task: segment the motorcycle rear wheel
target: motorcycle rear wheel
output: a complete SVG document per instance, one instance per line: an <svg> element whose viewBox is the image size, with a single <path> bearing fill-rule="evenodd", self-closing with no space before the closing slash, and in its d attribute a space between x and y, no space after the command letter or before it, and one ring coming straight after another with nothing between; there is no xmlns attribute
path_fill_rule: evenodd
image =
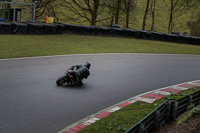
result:
<svg viewBox="0 0 200 133"><path fill-rule="evenodd" d="M60 86L67 82L67 75L62 75L64 76L59 77L56 82L57 85Z"/></svg>

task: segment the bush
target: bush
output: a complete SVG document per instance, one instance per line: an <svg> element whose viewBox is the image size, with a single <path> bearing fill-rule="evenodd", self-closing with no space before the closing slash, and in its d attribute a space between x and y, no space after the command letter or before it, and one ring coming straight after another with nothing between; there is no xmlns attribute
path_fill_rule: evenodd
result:
<svg viewBox="0 0 200 133"><path fill-rule="evenodd" d="M191 116L199 115L200 113L200 108L195 107L195 109L194 107L191 111Z"/></svg>
<svg viewBox="0 0 200 133"><path fill-rule="evenodd" d="M187 111L193 110L192 109L196 106L194 104L190 104L187 109Z"/></svg>

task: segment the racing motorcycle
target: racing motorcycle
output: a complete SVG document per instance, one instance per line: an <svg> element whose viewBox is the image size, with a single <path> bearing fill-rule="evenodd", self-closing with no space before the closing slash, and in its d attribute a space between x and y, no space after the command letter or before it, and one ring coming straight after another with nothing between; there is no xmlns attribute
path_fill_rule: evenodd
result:
<svg viewBox="0 0 200 133"><path fill-rule="evenodd" d="M74 84L80 86L82 86L82 81L81 77L80 79L78 75L71 70L68 70L66 69L65 75L62 76L57 79L56 83L59 87L60 86L66 83L69 84Z"/></svg>

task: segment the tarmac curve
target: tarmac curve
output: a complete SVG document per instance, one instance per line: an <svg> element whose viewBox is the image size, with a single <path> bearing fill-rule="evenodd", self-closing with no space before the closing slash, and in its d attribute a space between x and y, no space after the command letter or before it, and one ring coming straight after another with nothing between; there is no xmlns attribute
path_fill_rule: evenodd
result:
<svg viewBox="0 0 200 133"><path fill-rule="evenodd" d="M200 76L199 66L200 66L200 55L184 55L162 54L88 54L86 55L69 55L29 58L25 58L0 60L0 133L55 133L61 130L67 126L94 113L134 96L159 88L190 81L199 80ZM70 86L56 86L55 82L58 77L64 74L65 69L77 64L82 64L87 61L91 63L91 75L88 79L84 81L82 87Z"/></svg>

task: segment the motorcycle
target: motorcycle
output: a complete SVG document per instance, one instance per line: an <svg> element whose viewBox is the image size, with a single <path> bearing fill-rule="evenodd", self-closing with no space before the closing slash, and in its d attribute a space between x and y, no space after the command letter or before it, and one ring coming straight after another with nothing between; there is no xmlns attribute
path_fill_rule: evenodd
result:
<svg viewBox="0 0 200 133"><path fill-rule="evenodd" d="M81 77L80 79L78 75L71 70L66 70L65 75L62 76L57 79L56 83L59 87L60 86L66 83L69 84L74 84L80 86L82 86L82 81Z"/></svg>

